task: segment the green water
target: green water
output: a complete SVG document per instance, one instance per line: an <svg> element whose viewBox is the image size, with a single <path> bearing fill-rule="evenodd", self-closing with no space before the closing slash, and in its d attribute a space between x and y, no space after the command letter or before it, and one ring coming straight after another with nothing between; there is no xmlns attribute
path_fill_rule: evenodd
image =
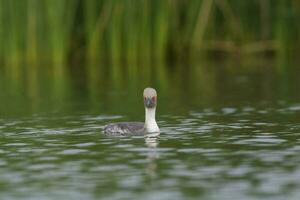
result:
<svg viewBox="0 0 300 200"><path fill-rule="evenodd" d="M74 68L58 73L46 67L39 71L30 71L22 70L17 73L1 69L0 79L0 199L209 199L300 199L300 86L299 71L296 64L288 64L290 71L282 72L279 65L269 62L242 64L238 62L189 65L184 64L165 68L147 73L137 72L138 76L125 71L118 77L103 70L87 71ZM142 121L144 117L142 98L142 91L145 86L154 86L158 92L157 120L161 130L160 136L135 137L106 137L101 130L106 123L121 121Z"/></svg>

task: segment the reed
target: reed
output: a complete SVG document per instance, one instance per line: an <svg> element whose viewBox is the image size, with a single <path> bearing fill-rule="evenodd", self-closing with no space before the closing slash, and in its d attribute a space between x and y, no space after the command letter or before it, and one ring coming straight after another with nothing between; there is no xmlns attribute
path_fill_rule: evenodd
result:
<svg viewBox="0 0 300 200"><path fill-rule="evenodd" d="M56 63L61 64L65 60L67 55L68 55L69 49L68 49L70 45L72 37L72 32L74 24L75 17L75 13L77 6L78 0L44 0L44 5L46 16L46 21L47 41L49 41L49 45L51 53L52 60Z"/></svg>
<svg viewBox="0 0 300 200"><path fill-rule="evenodd" d="M4 13L3 6L3 2L0 2L0 27L3 27L3 28L0 28L0 61L1 59L0 63L2 63L1 61L3 60L4 52L4 33L3 29L4 29L3 16L3 11Z"/></svg>
<svg viewBox="0 0 300 200"><path fill-rule="evenodd" d="M197 58L199 54L209 51L224 51L234 53L253 53L271 51L281 55L288 55L299 49L299 35L300 3L295 0L256 0L252 1L226 0L193 0L187 1L173 0L42 0L0 0L0 63L7 67L17 66L24 62L35 63L52 63L60 70L66 66L67 62L81 55L89 63L112 63L110 70L115 79L120 79L118 75L124 71L134 74L138 74L143 63L153 60L166 61L189 58L187 57ZM95 64L86 64L91 67L100 66ZM143 70L152 71L148 68ZM34 64L40 66L43 64Z"/></svg>

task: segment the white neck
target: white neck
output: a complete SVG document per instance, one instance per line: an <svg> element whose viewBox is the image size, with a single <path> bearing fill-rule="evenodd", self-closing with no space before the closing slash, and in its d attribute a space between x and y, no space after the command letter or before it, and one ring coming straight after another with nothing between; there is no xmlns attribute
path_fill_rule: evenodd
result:
<svg viewBox="0 0 300 200"><path fill-rule="evenodd" d="M159 132L159 128L156 122L155 118L155 114L156 108L145 108L145 127L147 132Z"/></svg>

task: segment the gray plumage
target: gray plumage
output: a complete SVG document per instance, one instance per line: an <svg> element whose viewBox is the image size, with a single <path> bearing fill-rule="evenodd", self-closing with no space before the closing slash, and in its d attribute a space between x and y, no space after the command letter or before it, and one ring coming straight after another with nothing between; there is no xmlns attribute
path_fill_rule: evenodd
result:
<svg viewBox="0 0 300 200"><path fill-rule="evenodd" d="M106 135L115 136L120 136L125 135L123 136L138 135L145 135L146 133L144 126L144 123L140 122L123 122L119 123L115 123L111 124L105 126L103 130Z"/></svg>

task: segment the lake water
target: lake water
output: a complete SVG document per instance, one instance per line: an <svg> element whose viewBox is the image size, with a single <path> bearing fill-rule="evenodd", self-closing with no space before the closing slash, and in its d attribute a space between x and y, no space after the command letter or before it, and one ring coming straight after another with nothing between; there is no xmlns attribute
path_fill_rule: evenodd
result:
<svg viewBox="0 0 300 200"><path fill-rule="evenodd" d="M244 65L230 62L221 64L211 63L205 65L170 67L163 70L154 69L149 75L144 73L140 76L128 72L121 75L108 73L102 74L102 70L84 71L73 69L58 73L52 70L22 71L18 73L7 70L1 70L0 82L0 199L7 199L161 199L206 199L210 200L225 199L300 199L300 87L299 72L296 64L283 72L276 64L270 63L251 64ZM162 134L143 137L110 137L103 135L101 129L105 124L120 121L143 121L144 115L142 96L143 88L150 85L158 90L157 120Z"/></svg>

